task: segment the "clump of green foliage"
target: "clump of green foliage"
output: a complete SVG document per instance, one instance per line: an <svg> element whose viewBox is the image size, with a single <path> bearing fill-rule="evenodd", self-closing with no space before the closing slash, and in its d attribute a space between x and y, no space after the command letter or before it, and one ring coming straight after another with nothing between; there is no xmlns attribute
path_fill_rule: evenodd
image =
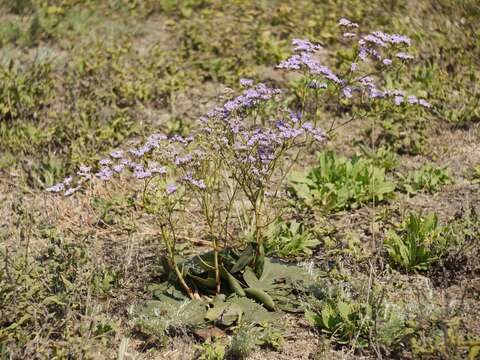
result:
<svg viewBox="0 0 480 360"><path fill-rule="evenodd" d="M401 187L407 194L415 194L422 191L426 191L431 194L438 192L443 185L449 184L453 181L448 174L445 167L436 167L428 163L417 170L410 171L407 175L403 177Z"/></svg>
<svg viewBox="0 0 480 360"><path fill-rule="evenodd" d="M363 302L352 301L347 302L337 299L323 301L319 312L313 312L311 311L306 313L307 319L311 324L317 327L324 333L331 337L336 342L343 345L355 342L358 347L366 347L368 343L369 330L372 325L372 310L370 306Z"/></svg>
<svg viewBox="0 0 480 360"><path fill-rule="evenodd" d="M443 234L444 228L439 225L437 215L433 213L426 216L418 215L411 212L399 230L390 232L387 236L384 243L390 259L394 265L406 271L421 271L428 270L444 253L447 247L447 240Z"/></svg>
<svg viewBox="0 0 480 360"><path fill-rule="evenodd" d="M226 355L228 359L245 359L255 351L259 347L269 347L278 350L283 344L283 338L279 329L271 325L267 325L262 327L256 327L249 324L241 324L235 331L231 339L229 347Z"/></svg>
<svg viewBox="0 0 480 360"><path fill-rule="evenodd" d="M315 236L305 225L294 220L288 223L282 220L278 220L270 226L266 234L266 252L282 257L308 256L312 255L313 251L320 243L320 242Z"/></svg>
<svg viewBox="0 0 480 360"><path fill-rule="evenodd" d="M307 176L296 174L289 178L293 194L310 206L317 206L328 211L336 211L353 208L357 208L369 202L380 202L393 196L395 184L386 178L385 168L375 165L372 160L356 156L350 159L338 156L331 152L324 152L319 155L319 165L310 171Z"/></svg>
<svg viewBox="0 0 480 360"><path fill-rule="evenodd" d="M331 339L335 343L342 346L347 345L359 348L366 348L373 345L391 346L398 343L409 333L405 322L407 318L402 310L386 300L380 286L376 285L367 285L364 280L352 282L342 282L325 290L312 291L315 296L307 297L307 309L305 315L309 323Z"/></svg>
<svg viewBox="0 0 480 360"><path fill-rule="evenodd" d="M385 169L386 172L393 170L398 166L400 161L398 155L393 151L391 147L383 146L377 149L372 149L367 146L360 144L360 149L363 156L367 158L372 160L374 165Z"/></svg>
<svg viewBox="0 0 480 360"><path fill-rule="evenodd" d="M224 360L226 351L225 345L219 342L213 341L205 341L199 348L199 353L197 359L200 360Z"/></svg>
<svg viewBox="0 0 480 360"><path fill-rule="evenodd" d="M255 327L245 325L240 327L236 332L232 338L228 352L228 354L231 358L240 359L244 359L248 357L252 353L256 347L256 332Z"/></svg>

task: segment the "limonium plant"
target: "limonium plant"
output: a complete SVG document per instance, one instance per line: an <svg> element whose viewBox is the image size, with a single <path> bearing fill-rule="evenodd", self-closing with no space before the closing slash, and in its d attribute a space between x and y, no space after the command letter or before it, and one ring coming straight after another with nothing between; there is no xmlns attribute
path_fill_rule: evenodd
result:
<svg viewBox="0 0 480 360"><path fill-rule="evenodd" d="M200 118L190 136L152 134L142 144L113 151L95 165L80 167L76 174L51 187L46 191L70 196L82 190L87 182L108 182L124 173L144 182L142 197L145 209L155 215L166 250L167 261L184 291L192 299L200 296L189 284L176 261L176 247L178 236L178 218L188 216L187 209L193 201L197 204L206 227L203 236L210 239L214 263L206 266L215 274L215 294L221 291L221 278L226 274L219 252L235 238L234 207L236 202L245 202L252 217L254 255L249 264L259 278L263 272L264 254L263 243L267 226L279 217L275 214L271 215L271 204L279 195L289 171L304 153L322 145L328 138L330 132L336 129L334 119L326 130L320 128L322 106L333 98L339 104L348 104L356 110L349 121L362 117L374 117L381 111L395 107L418 106L429 109L431 104L399 89L384 88L381 83L385 73L397 71L414 57L407 51L412 41L406 36L378 31L366 34L360 33L358 24L341 18L339 24L343 32L343 41L352 50L353 56L349 64L334 71L320 60L322 46L309 40L293 39L293 54L278 65L279 71L296 72L301 83L299 96L292 101L291 92L247 79L240 79L241 92L224 100L221 104Z"/></svg>

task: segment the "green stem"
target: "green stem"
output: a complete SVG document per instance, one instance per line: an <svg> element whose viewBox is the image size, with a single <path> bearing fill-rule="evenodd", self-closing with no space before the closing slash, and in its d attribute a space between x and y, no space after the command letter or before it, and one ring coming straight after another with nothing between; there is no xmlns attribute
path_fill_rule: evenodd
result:
<svg viewBox="0 0 480 360"><path fill-rule="evenodd" d="M210 234L214 256L215 280L216 278L216 294L220 293L221 287L220 271L218 257L219 259L218 252L218 241L217 237L215 233L215 224L214 226L215 219L211 215L209 210L210 206L207 195L204 195L202 201L203 209L207 223L209 227Z"/></svg>
<svg viewBox="0 0 480 360"><path fill-rule="evenodd" d="M183 276L175 260L174 254L174 250L173 246L170 241L168 234L165 228L165 225L161 225L162 236L166 245L169 259L170 266L174 269L175 273L180 284L190 298L193 299L195 298L194 294L192 290L185 281Z"/></svg>

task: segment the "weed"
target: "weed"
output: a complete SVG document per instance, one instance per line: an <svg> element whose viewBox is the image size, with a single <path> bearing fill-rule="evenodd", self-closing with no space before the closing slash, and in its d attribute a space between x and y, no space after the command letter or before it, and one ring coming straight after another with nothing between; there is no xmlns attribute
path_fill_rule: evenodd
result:
<svg viewBox="0 0 480 360"><path fill-rule="evenodd" d="M362 280L347 282L341 282L336 285L325 290L314 291L315 297L309 296L306 303L307 309L305 315L310 324L325 334L334 342L342 346L348 345L358 348L365 348L375 344L392 345L401 340L406 333L405 319L400 310L385 300L380 286L367 284Z"/></svg>
<svg viewBox="0 0 480 360"><path fill-rule="evenodd" d="M433 213L424 217L411 212L399 231L391 231L385 240L385 244L389 257L394 265L407 271L417 271L428 270L445 252L447 245L442 234L443 229L438 223L437 215Z"/></svg>
<svg viewBox="0 0 480 360"><path fill-rule="evenodd" d="M421 167L420 169L411 171L404 178L401 174L401 186L402 190L409 194L415 194L421 191L426 191L432 194L438 192L443 185L452 183L452 178L448 175L445 167L438 167L428 164Z"/></svg>
<svg viewBox="0 0 480 360"><path fill-rule="evenodd" d="M313 251L320 243L320 242L311 231L306 228L304 224L296 222L295 220L289 223L280 220L271 225L266 235L266 248L267 254L274 254L281 257L309 256L312 255Z"/></svg>
<svg viewBox="0 0 480 360"><path fill-rule="evenodd" d="M306 314L307 319L313 326L317 327L323 332L334 339L338 343L343 345L355 342L358 347L366 347L368 343L369 330L372 325L372 310L368 304L354 301L345 302L345 300L340 298L330 300L328 299L321 302L321 307L313 311L307 311Z"/></svg>
<svg viewBox="0 0 480 360"><path fill-rule="evenodd" d="M223 360L225 357L226 350L225 349L225 345L215 341L214 342L208 341L204 342L199 348L200 355L196 358L199 360Z"/></svg>
<svg viewBox="0 0 480 360"><path fill-rule="evenodd" d="M379 202L392 197L395 187L394 183L386 179L385 168L377 166L370 160L354 156L351 160L338 156L331 152L324 152L319 155L319 166L311 170L307 176L297 174L290 177L290 182L294 194L309 205L318 206L326 211L337 211L352 208L357 208L371 201Z"/></svg>
<svg viewBox="0 0 480 360"><path fill-rule="evenodd" d="M254 351L257 346L257 341L258 329L252 326L246 325L242 325L237 329L232 338L228 349L227 356L232 359L245 359Z"/></svg>
<svg viewBox="0 0 480 360"><path fill-rule="evenodd" d="M360 144L360 149L364 157L368 159L372 160L373 164L378 167L383 168L388 172L394 170L399 164L399 159L397 153L393 152L391 148L387 147L381 147L375 150L373 150L363 144Z"/></svg>

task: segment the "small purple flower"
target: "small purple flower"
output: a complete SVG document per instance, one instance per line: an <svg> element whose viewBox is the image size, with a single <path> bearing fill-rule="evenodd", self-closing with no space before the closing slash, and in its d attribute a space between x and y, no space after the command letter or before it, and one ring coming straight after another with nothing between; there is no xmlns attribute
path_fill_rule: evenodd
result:
<svg viewBox="0 0 480 360"><path fill-rule="evenodd" d="M165 167L158 165L160 164L154 163L150 163L148 169L146 170L150 172L153 174L164 174L168 171L167 170Z"/></svg>
<svg viewBox="0 0 480 360"><path fill-rule="evenodd" d="M86 180L90 180L92 176L90 173L91 168L86 166L80 165L79 168L79 172L78 170L77 175L81 176L82 178Z"/></svg>
<svg viewBox="0 0 480 360"><path fill-rule="evenodd" d="M403 90L395 89L390 89L392 90L388 90L388 95L391 96L399 95L400 96L405 96L405 92Z"/></svg>
<svg viewBox="0 0 480 360"><path fill-rule="evenodd" d="M387 47L387 45L384 41L377 37L371 34L370 35L364 36L363 39L364 41L375 44L382 47Z"/></svg>
<svg viewBox="0 0 480 360"><path fill-rule="evenodd" d="M343 84L344 82L345 81L341 79L331 71L328 67L324 66L316 66L316 67L312 69L312 73L317 73L322 74L325 78L334 82L338 84Z"/></svg>
<svg viewBox="0 0 480 360"><path fill-rule="evenodd" d="M107 158L104 158L100 160L99 163L100 165L105 166L110 164L111 162L111 160Z"/></svg>
<svg viewBox="0 0 480 360"><path fill-rule="evenodd" d="M197 187L201 189L205 189L206 187L206 186L203 180L199 179L201 180L194 179L191 172L188 172L183 178L183 180L188 182Z"/></svg>
<svg viewBox="0 0 480 360"><path fill-rule="evenodd" d="M95 174L96 176L102 180L106 181L110 180L113 174L112 170L108 167L102 167L99 172Z"/></svg>
<svg viewBox="0 0 480 360"><path fill-rule="evenodd" d="M358 64L354 62L353 62L350 67L350 70L353 72L357 70L358 68Z"/></svg>
<svg viewBox="0 0 480 360"><path fill-rule="evenodd" d="M350 87L346 87L342 89L343 95L347 98L352 98L353 94L352 96L352 89Z"/></svg>
<svg viewBox="0 0 480 360"><path fill-rule="evenodd" d="M388 66L392 64L392 60L387 58L382 60L383 64Z"/></svg>
<svg viewBox="0 0 480 360"><path fill-rule="evenodd" d="M79 173L89 173L91 171L91 167L83 166L85 165L80 165L79 168Z"/></svg>
<svg viewBox="0 0 480 360"><path fill-rule="evenodd" d="M396 57L402 60L410 60L414 58L413 56L407 53L403 52L400 52L396 54Z"/></svg>
<svg viewBox="0 0 480 360"><path fill-rule="evenodd" d="M351 21L345 18L341 18L338 23L341 26L352 28L358 28L358 24Z"/></svg>
<svg viewBox="0 0 480 360"><path fill-rule="evenodd" d="M390 42L391 38L391 36L381 31L376 31L372 33L372 35L380 39L385 42Z"/></svg>
<svg viewBox="0 0 480 360"><path fill-rule="evenodd" d="M344 34L343 32L343 37L348 38L352 38L356 36L356 34L351 32L345 32Z"/></svg>
<svg viewBox="0 0 480 360"><path fill-rule="evenodd" d="M372 88L370 92L370 98L382 98L386 96L385 92L381 91L376 88Z"/></svg>
<svg viewBox="0 0 480 360"><path fill-rule="evenodd" d="M431 104L427 102L427 101L423 99L419 99L418 101L419 105L420 105L426 108L431 108Z"/></svg>
<svg viewBox="0 0 480 360"><path fill-rule="evenodd" d="M253 84L253 80L251 79L241 78L240 80L240 84L243 86L252 86Z"/></svg>
<svg viewBox="0 0 480 360"><path fill-rule="evenodd" d="M186 145L186 140L181 136L177 134L175 134L169 138L169 141L171 142L175 142ZM217 109L220 110L222 109Z"/></svg>
<svg viewBox="0 0 480 360"><path fill-rule="evenodd" d="M166 138L168 137L164 134L156 133L155 134L151 134L147 139L146 144L145 142L145 147L150 149L148 150L149 152L151 148L157 148L157 150L160 146L160 141L168 139Z"/></svg>
<svg viewBox="0 0 480 360"><path fill-rule="evenodd" d="M407 97L407 101L411 104L417 104L418 102L418 100L416 96L412 95L411 95Z"/></svg>
<svg viewBox="0 0 480 360"><path fill-rule="evenodd" d="M158 141L167 140L167 136L165 134L159 133L154 133L149 136L147 141Z"/></svg>
<svg viewBox="0 0 480 360"><path fill-rule="evenodd" d="M110 153L110 156L113 158L118 159L123 157L123 153L125 153L121 150L115 150Z"/></svg>
<svg viewBox="0 0 480 360"><path fill-rule="evenodd" d="M121 173L123 170L125 166L124 164L117 164L112 167L113 171L118 172L116 173Z"/></svg>
<svg viewBox="0 0 480 360"><path fill-rule="evenodd" d="M175 165L183 165L188 163L192 161L193 158L191 154L188 154L184 156L177 156L174 161Z"/></svg>
<svg viewBox="0 0 480 360"><path fill-rule="evenodd" d="M286 60L282 61L277 67L277 68L282 69L297 70L301 68L302 62L299 60L301 59L299 55L292 55L291 57Z"/></svg>
<svg viewBox="0 0 480 360"><path fill-rule="evenodd" d="M363 61L365 61L366 60L368 55L367 50L363 47L361 47L359 53L358 52L358 57Z"/></svg>
<svg viewBox="0 0 480 360"><path fill-rule="evenodd" d="M374 80L373 77L369 76L364 76L360 78L358 78L358 80L361 84L370 88L375 88Z"/></svg>
<svg viewBox="0 0 480 360"><path fill-rule="evenodd" d="M302 126L303 129L307 131L311 131L314 128L312 123L310 122L305 122Z"/></svg>
<svg viewBox="0 0 480 360"><path fill-rule="evenodd" d="M320 83L320 82L316 80L312 80L308 85L309 88L314 89L325 89L329 86L325 83Z"/></svg>
<svg viewBox="0 0 480 360"><path fill-rule="evenodd" d="M46 188L46 191L49 192L57 193L63 190L65 186L62 182L60 183L58 183L50 187Z"/></svg>
<svg viewBox="0 0 480 360"><path fill-rule="evenodd" d="M289 113L290 119L295 123L296 123L302 119L302 112L300 111L291 111L290 109Z"/></svg>
<svg viewBox="0 0 480 360"><path fill-rule="evenodd" d="M311 130L311 133L316 141L321 142L325 140L326 138L326 134L323 130L314 128L314 129Z"/></svg>
<svg viewBox="0 0 480 360"><path fill-rule="evenodd" d="M295 47L292 51L307 52L314 52L322 48L320 45L314 44L307 40L303 39L294 39L293 38L292 43Z"/></svg>
<svg viewBox="0 0 480 360"><path fill-rule="evenodd" d="M142 157L148 152L151 150L151 147L147 144L137 149L130 149L129 152L136 157L140 158L141 157Z"/></svg>
<svg viewBox="0 0 480 360"><path fill-rule="evenodd" d="M412 45L411 44L411 40L406 36L397 34L392 34L390 37L389 41L394 44L400 44L402 43L407 45L408 46Z"/></svg>
<svg viewBox="0 0 480 360"><path fill-rule="evenodd" d="M70 176L68 177L63 180L63 184L66 186L70 184L72 182L73 178L74 177Z"/></svg>
<svg viewBox="0 0 480 360"><path fill-rule="evenodd" d="M302 135L304 131L302 130L304 129L295 129L288 126L289 127L283 127L280 132L279 135L282 139L290 139L295 138ZM263 155L267 154L267 150L266 146L265 148L261 148L261 156L260 156L262 160L266 160L269 162L273 159L272 155L268 157L264 156Z"/></svg>
<svg viewBox="0 0 480 360"><path fill-rule="evenodd" d="M238 100L238 98L229 101L224 104L224 108L229 112L232 112L240 108L241 104Z"/></svg>
<svg viewBox="0 0 480 360"><path fill-rule="evenodd" d="M380 60L381 58L380 53L375 49L371 49L371 48L367 50L370 55L377 60Z"/></svg>
<svg viewBox="0 0 480 360"><path fill-rule="evenodd" d="M174 184L168 184L166 187L166 191L167 195L171 195L172 193L176 192L177 188L178 187Z"/></svg>
<svg viewBox="0 0 480 360"><path fill-rule="evenodd" d="M400 105L403 103L404 99L405 98L401 95L395 95L394 100L395 105L399 106Z"/></svg>
<svg viewBox="0 0 480 360"><path fill-rule="evenodd" d="M75 186L77 187L70 188L65 191L64 196L69 196L73 194L79 190L80 190L81 186Z"/></svg>
<svg viewBox="0 0 480 360"><path fill-rule="evenodd" d="M132 175L138 179L143 179L152 176L152 174L150 171L143 169L145 168L141 165L137 165L136 167L135 165L134 174Z"/></svg>

